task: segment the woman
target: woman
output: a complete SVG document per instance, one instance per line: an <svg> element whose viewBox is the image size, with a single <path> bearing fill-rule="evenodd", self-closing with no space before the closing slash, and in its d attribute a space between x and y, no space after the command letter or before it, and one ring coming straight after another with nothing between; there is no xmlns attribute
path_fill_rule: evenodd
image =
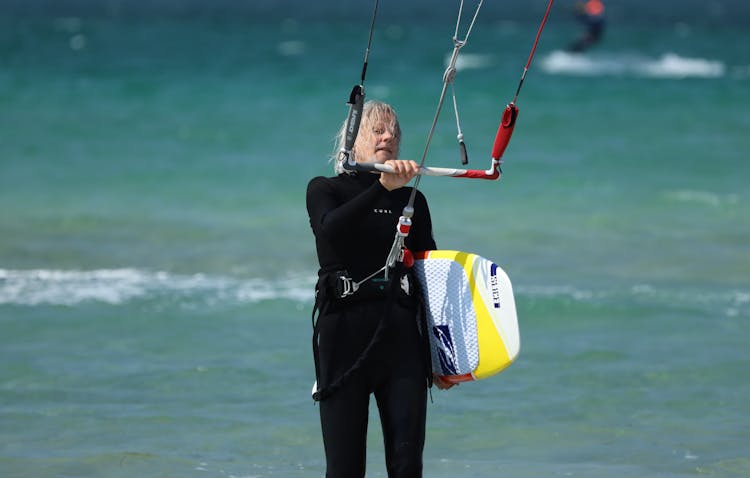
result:
<svg viewBox="0 0 750 478"><path fill-rule="evenodd" d="M419 167L414 161L398 160L401 131L395 111L387 104L371 101L364 105L359 133L351 153L357 162L377 162L393 167L393 173L353 173L344 170L340 160L335 159L337 176L329 178L317 177L310 181L307 191L307 207L315 239L320 268L316 296L316 308L320 314L315 324L314 347L317 382L314 397L320 401L320 415L327 466L326 478L353 478L365 476L367 426L370 395L374 394L379 409L389 478L421 477L425 427L427 390L433 381L425 325L421 320L419 291L409 272L400 267L389 274L390 281L386 281L382 272L368 278L383 267L393 242L397 223L403 207L408 203L411 188L403 187L417 174ZM417 191L411 230L404 244L412 251L436 249L427 202L422 194ZM339 132L339 143L333 155L340 151L345 135L345 127ZM449 388L449 384L436 377L438 388ZM360 282L359 287L352 294L352 284Z"/></svg>

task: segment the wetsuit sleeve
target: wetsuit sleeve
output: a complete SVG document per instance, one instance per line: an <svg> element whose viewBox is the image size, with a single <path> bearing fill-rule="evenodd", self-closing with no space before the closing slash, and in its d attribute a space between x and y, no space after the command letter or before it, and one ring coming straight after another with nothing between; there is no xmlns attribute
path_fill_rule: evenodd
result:
<svg viewBox="0 0 750 478"><path fill-rule="evenodd" d="M306 201L312 229L316 235L326 238L335 237L343 233L353 225L359 223L366 215L370 206L387 190L377 181L350 200L341 203L340 196L337 192L335 187L327 178L318 177L311 180L308 185Z"/></svg>
<svg viewBox="0 0 750 478"><path fill-rule="evenodd" d="M414 240L410 248L415 251L437 250L437 246L433 236L431 217L428 204L423 194L418 191L415 200L416 211L419 211L419 218L415 217L415 223L419 222L415 232Z"/></svg>

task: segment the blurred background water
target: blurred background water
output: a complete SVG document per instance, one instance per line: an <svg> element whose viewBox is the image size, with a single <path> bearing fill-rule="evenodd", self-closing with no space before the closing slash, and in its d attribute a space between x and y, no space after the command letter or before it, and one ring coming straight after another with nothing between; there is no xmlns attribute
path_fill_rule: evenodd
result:
<svg viewBox="0 0 750 478"><path fill-rule="evenodd" d="M244 477L322 477L324 465L316 408L308 396L312 378L309 316L317 263L304 205L305 184L312 177L333 172L326 161L352 85L358 82L372 8L371 2L231 1L34 1L6 0L0 10L0 423L0 471L7 477L229 476ZM514 281L523 347L518 362L499 376L434 395L429 410L425 476L742 477L750 475L747 349L750 308L750 198L747 191L750 114L750 6L741 1L649 1L607 2L609 22L602 43L580 56L564 50L580 32L569 2L557 1L519 101L521 116L498 183L426 177L420 187L429 198L438 246L480 253L501 265ZM404 129L403 157L420 158L439 94L459 3L419 1L381 4L367 78L367 96L395 104ZM500 113L513 95L546 3L488 1L462 54L455 86L472 168L486 168ZM448 104L428 155L428 165L459 167L454 121ZM385 476L377 420L371 428L368 476Z"/></svg>

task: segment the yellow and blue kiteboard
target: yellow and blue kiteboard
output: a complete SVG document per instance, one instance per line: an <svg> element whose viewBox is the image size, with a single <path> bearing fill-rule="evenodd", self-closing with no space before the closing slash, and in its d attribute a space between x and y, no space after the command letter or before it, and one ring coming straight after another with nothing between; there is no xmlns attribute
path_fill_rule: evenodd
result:
<svg viewBox="0 0 750 478"><path fill-rule="evenodd" d="M520 350L520 338L515 303L511 283L506 273L492 261L471 253L444 250L423 251L415 254L414 272L423 292L428 323L434 372L450 382L455 383L486 378L502 371L514 361Z"/></svg>

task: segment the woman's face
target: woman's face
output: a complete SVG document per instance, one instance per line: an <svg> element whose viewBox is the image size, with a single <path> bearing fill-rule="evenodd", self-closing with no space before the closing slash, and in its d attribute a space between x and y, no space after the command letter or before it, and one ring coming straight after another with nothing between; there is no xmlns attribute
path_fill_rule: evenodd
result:
<svg viewBox="0 0 750 478"><path fill-rule="evenodd" d="M367 118L363 120L355 145L357 162L372 162L383 163L388 160L393 159L397 159L399 150L400 140L396 131L396 126L393 118L375 119Z"/></svg>

